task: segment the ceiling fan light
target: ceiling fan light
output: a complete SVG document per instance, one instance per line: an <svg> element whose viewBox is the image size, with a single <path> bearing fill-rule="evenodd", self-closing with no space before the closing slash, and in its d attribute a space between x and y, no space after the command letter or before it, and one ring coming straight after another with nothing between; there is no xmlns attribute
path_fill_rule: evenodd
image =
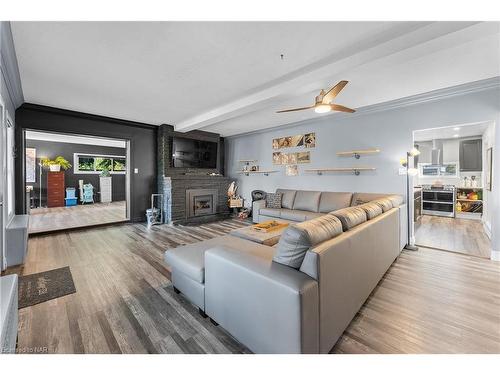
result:
<svg viewBox="0 0 500 375"><path fill-rule="evenodd" d="M326 113L331 111L331 109L330 105L326 104L318 104L314 109L315 112L318 113Z"/></svg>

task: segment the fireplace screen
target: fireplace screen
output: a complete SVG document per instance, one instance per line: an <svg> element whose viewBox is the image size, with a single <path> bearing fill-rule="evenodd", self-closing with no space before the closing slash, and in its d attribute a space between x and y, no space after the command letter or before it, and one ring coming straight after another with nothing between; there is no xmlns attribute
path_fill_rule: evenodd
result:
<svg viewBox="0 0 500 375"><path fill-rule="evenodd" d="M203 215L212 214L213 203L212 196L210 195L204 195L202 196L195 196L193 200L194 200L193 205L194 203L194 216L198 216Z"/></svg>
<svg viewBox="0 0 500 375"><path fill-rule="evenodd" d="M187 218L199 216L210 215L217 213L217 202L218 190L214 189L187 189L186 192L186 216Z"/></svg>

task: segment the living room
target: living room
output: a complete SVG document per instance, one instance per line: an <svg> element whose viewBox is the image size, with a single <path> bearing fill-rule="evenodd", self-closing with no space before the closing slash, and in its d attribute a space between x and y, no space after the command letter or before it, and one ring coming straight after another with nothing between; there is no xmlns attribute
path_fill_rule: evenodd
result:
<svg viewBox="0 0 500 375"><path fill-rule="evenodd" d="M343 354L500 354L500 217L495 214L500 208L500 152L500 30L500 22L477 16L479 21L266 21L246 22L50 21L1 21L2 90L1 94L2 234L2 352L9 358L33 353L50 354L338 354L320 357L344 358ZM484 193L484 217L473 225L484 226L488 247L479 251L472 240L459 252L433 245L440 234L421 227L414 217L424 207L414 194L426 182L435 191L443 188L441 179L423 179L424 146L436 131L461 128L460 140L469 140L465 128L473 127L485 146L479 151L484 164L474 189ZM464 237L461 227L446 237L451 244ZM318 35L343 35L326 44ZM444 165L446 161L424 163L430 170Z"/></svg>

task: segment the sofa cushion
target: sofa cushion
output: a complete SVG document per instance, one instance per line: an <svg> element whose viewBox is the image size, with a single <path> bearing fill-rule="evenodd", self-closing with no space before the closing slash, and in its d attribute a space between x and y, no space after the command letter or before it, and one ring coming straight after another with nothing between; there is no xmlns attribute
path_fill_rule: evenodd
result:
<svg viewBox="0 0 500 375"><path fill-rule="evenodd" d="M266 196L266 208L270 208L279 209L281 208L282 200L282 194L278 193L267 193Z"/></svg>
<svg viewBox="0 0 500 375"><path fill-rule="evenodd" d="M378 199L383 198L388 196L388 194L376 193L353 193L352 197L351 206L355 206L370 202L371 201Z"/></svg>
<svg viewBox="0 0 500 375"><path fill-rule="evenodd" d="M380 198L382 199L377 199L371 202L377 204L382 208L383 212L386 212L393 208L393 204L391 200L387 198Z"/></svg>
<svg viewBox="0 0 500 375"><path fill-rule="evenodd" d="M270 259L275 250L271 247L262 245L231 235L226 235L194 243L167 250L164 254L164 259L166 263L189 278L200 283L204 283L205 271L204 255L207 250L213 247L223 245L228 245L238 250L254 255L262 257L264 253L268 253L267 258Z"/></svg>
<svg viewBox="0 0 500 375"><path fill-rule="evenodd" d="M362 208L356 207L350 207L342 209L332 212L331 214L337 217L340 221L342 223L343 231L347 231L352 228L362 223L367 221L367 216L365 212Z"/></svg>
<svg viewBox="0 0 500 375"><path fill-rule="evenodd" d="M311 247L337 236L342 233L342 224L335 216L328 214L317 218L300 223L290 225L282 235L276 249L273 261L298 269L301 265L307 250Z"/></svg>
<svg viewBox="0 0 500 375"><path fill-rule="evenodd" d="M387 200L388 198L391 202L394 208L398 207L403 204L404 201L403 196L394 194L396 195L391 195L387 196Z"/></svg>
<svg viewBox="0 0 500 375"><path fill-rule="evenodd" d="M299 210L298 210L281 209L281 216L280 216L282 219L300 222L313 219L320 216L321 216L325 215L321 213Z"/></svg>
<svg viewBox="0 0 500 375"><path fill-rule="evenodd" d="M295 210L302 210L314 212L319 212L319 203L321 192L317 191L304 191L300 190L296 192L293 208Z"/></svg>
<svg viewBox="0 0 500 375"><path fill-rule="evenodd" d="M319 212L324 213L328 213L340 209L345 208L350 206L351 201L352 197L352 193L344 192L322 192L321 194L319 206Z"/></svg>
<svg viewBox="0 0 500 375"><path fill-rule="evenodd" d="M280 218L281 216L281 209L273 208L269 208L265 207L267 208L261 208L259 211L259 215L267 216L271 217Z"/></svg>
<svg viewBox="0 0 500 375"><path fill-rule="evenodd" d="M293 208L293 205L296 194L296 190L282 189L277 189L276 192L282 194L282 198L281 205L282 208L291 209Z"/></svg>
<svg viewBox="0 0 500 375"><path fill-rule="evenodd" d="M376 203L370 202L358 206L356 207L362 208L365 212L367 216L367 219L370 220L374 218L383 213L382 207Z"/></svg>

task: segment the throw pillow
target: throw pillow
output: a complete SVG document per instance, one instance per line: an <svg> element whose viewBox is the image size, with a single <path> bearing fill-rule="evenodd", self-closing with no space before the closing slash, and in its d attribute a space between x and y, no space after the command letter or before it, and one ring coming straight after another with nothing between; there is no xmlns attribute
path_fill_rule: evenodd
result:
<svg viewBox="0 0 500 375"><path fill-rule="evenodd" d="M300 223L291 225L284 231L277 246L276 252L272 261L294 268L299 269L301 266L307 251L313 246L337 236L342 233L342 223L334 216L329 214L317 218Z"/></svg>
<svg viewBox="0 0 500 375"><path fill-rule="evenodd" d="M266 196L266 208L281 208L282 194L278 193L267 193Z"/></svg>

